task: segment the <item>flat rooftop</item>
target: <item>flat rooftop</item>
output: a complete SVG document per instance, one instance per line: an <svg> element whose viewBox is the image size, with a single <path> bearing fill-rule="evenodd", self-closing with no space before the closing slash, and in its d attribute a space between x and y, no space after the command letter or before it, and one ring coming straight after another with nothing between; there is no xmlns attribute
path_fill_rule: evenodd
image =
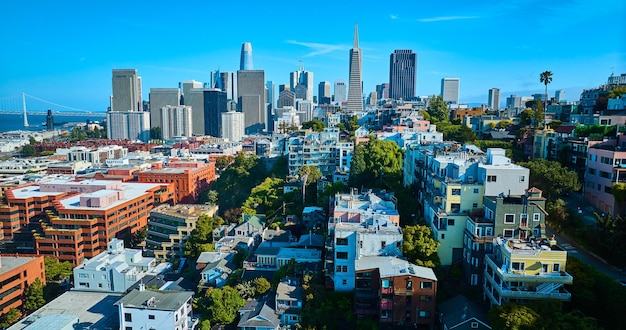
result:
<svg viewBox="0 0 626 330"><path fill-rule="evenodd" d="M68 291L55 299L24 319L9 328L10 330L31 329L30 325L35 325L38 330L36 321L45 317L51 322L57 322L51 320L56 320L60 322L67 322L75 315L78 319L82 328L89 329L117 329L118 325L118 307L113 304L121 298L122 294L78 291ZM53 323L49 323L47 329L54 329Z"/></svg>
<svg viewBox="0 0 626 330"><path fill-rule="evenodd" d="M36 259L36 257L24 257L16 256L2 255L0 258L0 275L20 267Z"/></svg>
<svg viewBox="0 0 626 330"><path fill-rule="evenodd" d="M122 183L122 189L124 194L122 199L112 203L103 207L84 207L80 206L80 196L94 196L95 193L87 194L79 194L63 199L60 201L64 208L69 209L94 210L107 210L118 206L144 194L149 190L159 186L161 184L141 183L131 182L133 183Z"/></svg>

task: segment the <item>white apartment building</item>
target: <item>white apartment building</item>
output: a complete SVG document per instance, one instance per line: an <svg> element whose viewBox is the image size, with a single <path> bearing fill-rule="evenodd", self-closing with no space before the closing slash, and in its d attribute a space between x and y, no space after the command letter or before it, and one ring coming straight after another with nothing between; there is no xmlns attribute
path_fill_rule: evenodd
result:
<svg viewBox="0 0 626 330"><path fill-rule="evenodd" d="M150 138L150 112L138 111L110 111L106 113L107 123L107 137L110 139L123 139L138 140L146 143Z"/></svg>
<svg viewBox="0 0 626 330"><path fill-rule="evenodd" d="M55 154L60 155L66 155L68 161L86 161L95 164L101 164L106 163L107 160L120 159L124 158L128 156L128 150L127 148L115 145L110 145L106 146L102 146L95 149L79 146L75 146L67 148L57 148Z"/></svg>
<svg viewBox="0 0 626 330"><path fill-rule="evenodd" d="M228 111L221 114L222 125L221 128L221 137L227 139L232 142L240 142L243 138L245 130L245 122L244 113L232 111Z"/></svg>
<svg viewBox="0 0 626 330"><path fill-rule="evenodd" d="M372 219L359 223L336 223L334 231L333 243L334 249L331 263L327 266L333 280L335 291L352 291L355 287L355 261L364 256L402 256L401 248L403 241L403 236L401 228L389 221Z"/></svg>
<svg viewBox="0 0 626 330"><path fill-rule="evenodd" d="M193 292L161 291L154 291L145 289L145 285L141 284L139 289L132 291L123 297L116 303L119 311L119 329L129 330L134 329L156 330L161 329L184 330L196 328L198 320L193 318L192 303Z"/></svg>
<svg viewBox="0 0 626 330"><path fill-rule="evenodd" d="M288 160L289 176L296 176L300 167L306 165L318 167L324 176L331 175L337 170L344 171L349 171L354 145L352 142L341 142L339 139L339 129L335 128L326 128L321 132L308 132L301 136L293 136L289 138L287 147L289 156Z"/></svg>
<svg viewBox="0 0 626 330"><path fill-rule="evenodd" d="M155 259L143 257L141 250L125 249L122 241L118 239L112 239L108 244L108 250L99 254L95 257L74 268L74 289L80 290L91 291L124 292L134 284L147 275L153 275L161 273L171 267L170 263L165 263L157 265Z"/></svg>
<svg viewBox="0 0 626 330"><path fill-rule="evenodd" d="M160 108L160 122L158 126L161 127L162 139L167 140L176 137L191 137L193 132L192 109L190 106L173 106L167 105Z"/></svg>

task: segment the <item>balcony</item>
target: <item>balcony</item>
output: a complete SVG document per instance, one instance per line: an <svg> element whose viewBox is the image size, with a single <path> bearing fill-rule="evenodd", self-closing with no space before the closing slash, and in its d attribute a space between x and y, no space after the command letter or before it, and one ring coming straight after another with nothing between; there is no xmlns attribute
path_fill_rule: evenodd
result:
<svg viewBox="0 0 626 330"><path fill-rule="evenodd" d="M572 284L574 277L566 272L542 272L535 274L528 274L524 271L519 271L507 269L503 270L501 265L492 260L493 255L486 255L484 260L487 266L495 272L496 272L498 277L503 281L534 283L539 283L548 282L553 283Z"/></svg>
<svg viewBox="0 0 626 330"><path fill-rule="evenodd" d="M522 286L513 287L506 284L501 285L497 284L485 271L485 277L492 288L494 288L500 297L507 299L516 299L539 300L547 299L552 300L556 300L569 301L571 298L571 293L564 289L562 283L543 283L532 289L528 289Z"/></svg>

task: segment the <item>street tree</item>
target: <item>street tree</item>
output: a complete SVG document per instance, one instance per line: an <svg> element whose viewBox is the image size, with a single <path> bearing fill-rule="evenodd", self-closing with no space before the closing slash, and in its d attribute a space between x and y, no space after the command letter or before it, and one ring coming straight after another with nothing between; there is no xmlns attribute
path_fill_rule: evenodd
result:
<svg viewBox="0 0 626 330"><path fill-rule="evenodd" d="M21 314L19 310L15 308L10 308L8 312L1 316L0 317L0 328L5 329L3 328L7 328L13 324L20 320Z"/></svg>
<svg viewBox="0 0 626 330"><path fill-rule="evenodd" d="M256 295L261 296L268 292L271 287L271 284L266 278L260 277L254 279L254 283Z"/></svg>
<svg viewBox="0 0 626 330"><path fill-rule="evenodd" d="M489 311L488 316L494 330L529 330L536 329L540 322L541 316L531 308L525 305L521 305L514 303L506 303L501 306L496 306Z"/></svg>
<svg viewBox="0 0 626 330"><path fill-rule="evenodd" d="M353 155L349 180L350 187L363 187L374 188L378 187L389 188L397 186L402 178L402 151L395 142L387 140L380 140L371 135L369 142L356 145Z"/></svg>
<svg viewBox="0 0 626 330"><path fill-rule="evenodd" d="M544 84L545 85L545 89L543 107L544 111L547 106L547 101L548 97L547 86L552 82L552 78L553 74L551 71L545 71L541 73L540 74L540 82ZM545 124L545 116L541 118L541 122ZM545 115L545 111L544 113L541 115Z"/></svg>
<svg viewBox="0 0 626 330"><path fill-rule="evenodd" d="M43 285L40 279L36 278L34 282L32 283L26 288L25 293L24 306L27 311L32 312L38 309L43 306L46 302L44 298Z"/></svg>
<svg viewBox="0 0 626 330"><path fill-rule="evenodd" d="M323 131L323 130L326 126L323 122L317 119L313 119L313 120L305 122L302 123L302 129L311 129L314 131L319 132Z"/></svg>
<svg viewBox="0 0 626 330"><path fill-rule="evenodd" d="M213 288L208 289L206 303L209 319L212 324L224 324L224 325L232 323L236 317L239 309L245 305L245 301L239 294L237 290L227 285L220 289Z"/></svg>
<svg viewBox="0 0 626 330"><path fill-rule="evenodd" d="M44 263L46 278L46 282L59 281L68 278L72 275L72 267L70 262L68 261L61 262L57 259L52 257L46 256L44 259Z"/></svg>
<svg viewBox="0 0 626 330"><path fill-rule="evenodd" d="M578 175L574 172L561 165L559 162L542 159L535 159L528 162L520 162L519 165L528 168L530 171L530 178L529 185L532 187L536 187L544 192L544 196L549 200L553 199L565 192L576 191L581 190L581 185L578 179Z"/></svg>
<svg viewBox="0 0 626 330"><path fill-rule="evenodd" d="M434 239L432 231L428 226L422 225L408 225L403 230L403 243L402 250L403 254L409 261L421 266L433 268L439 265L440 262L437 254L437 250L440 243Z"/></svg>
<svg viewBox="0 0 626 330"><path fill-rule="evenodd" d="M436 96L432 96L427 107L427 111L430 116L431 121L435 123L445 121L449 121L449 110L447 105L443 100L442 96L438 95Z"/></svg>

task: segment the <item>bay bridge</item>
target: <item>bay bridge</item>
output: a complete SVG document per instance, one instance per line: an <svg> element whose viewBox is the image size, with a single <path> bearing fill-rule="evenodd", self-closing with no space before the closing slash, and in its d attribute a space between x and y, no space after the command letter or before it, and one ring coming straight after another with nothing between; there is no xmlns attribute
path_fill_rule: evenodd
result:
<svg viewBox="0 0 626 330"><path fill-rule="evenodd" d="M51 109L53 115L71 116L83 116L87 115L95 117L106 117L106 112L95 112L68 106L46 100L24 93L17 95L0 98L0 114L8 114L23 115L24 127L29 127L28 115L46 115L48 109Z"/></svg>

